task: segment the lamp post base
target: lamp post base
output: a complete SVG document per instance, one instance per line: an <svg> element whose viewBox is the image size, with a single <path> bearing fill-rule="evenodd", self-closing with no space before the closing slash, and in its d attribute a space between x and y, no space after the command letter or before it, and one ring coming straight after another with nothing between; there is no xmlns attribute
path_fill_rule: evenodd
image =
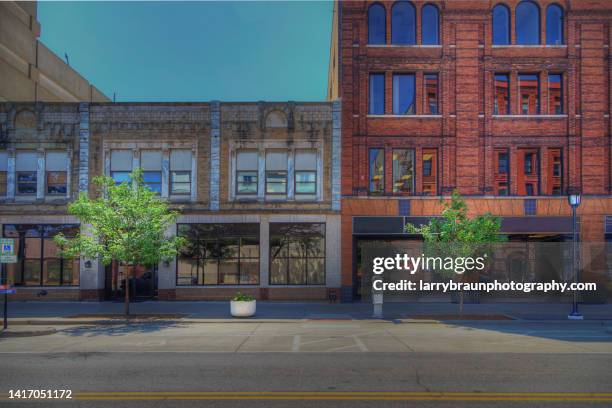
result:
<svg viewBox="0 0 612 408"><path fill-rule="evenodd" d="M578 312L573 312L569 314L568 315L568 320L582 320L584 319L582 314Z"/></svg>

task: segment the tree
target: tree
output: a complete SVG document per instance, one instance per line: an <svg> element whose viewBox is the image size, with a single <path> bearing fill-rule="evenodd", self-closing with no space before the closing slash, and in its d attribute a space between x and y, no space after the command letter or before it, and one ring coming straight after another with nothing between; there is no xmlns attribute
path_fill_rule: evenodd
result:
<svg viewBox="0 0 612 408"><path fill-rule="evenodd" d="M76 237L68 239L60 233L54 238L60 249L62 256L69 258L81 256L94 259L99 258L105 266L114 261L123 262L131 266L133 271L135 265L153 266L162 261L170 260L176 256L178 250L185 242L184 238L176 236L166 237L166 231L175 221L179 213L169 210L167 203L159 198L144 183L141 169L137 169L130 174L130 181L118 184L110 177L94 177L93 182L98 188L98 197L91 199L83 192L68 208L68 212L78 218L82 224L82 231ZM125 277L125 315L129 316L129 276Z"/></svg>
<svg viewBox="0 0 612 408"><path fill-rule="evenodd" d="M501 218L493 216L489 213L469 218L467 211L467 205L456 190L452 194L450 201L442 201L443 209L440 218L432 218L428 223L418 227L411 224L406 225L407 232L422 235L424 242L424 251L427 256L458 259L459 258L476 258L490 252L493 244L499 242L503 242L508 238L501 234ZM458 275L453 268L444 268L450 264L443 262L436 271L445 277L459 278L460 282L464 282L473 269ZM463 313L464 293L463 288L460 293L459 310L461 315Z"/></svg>

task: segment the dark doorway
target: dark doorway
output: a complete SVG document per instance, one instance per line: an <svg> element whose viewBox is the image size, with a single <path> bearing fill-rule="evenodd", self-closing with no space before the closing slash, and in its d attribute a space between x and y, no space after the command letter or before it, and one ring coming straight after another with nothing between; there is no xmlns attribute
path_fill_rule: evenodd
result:
<svg viewBox="0 0 612 408"><path fill-rule="evenodd" d="M117 300L124 299L125 293L125 280L126 276L130 276L130 300L148 300L157 298L157 267L149 267L140 265L132 266L114 261L105 268L105 299L110 300Z"/></svg>

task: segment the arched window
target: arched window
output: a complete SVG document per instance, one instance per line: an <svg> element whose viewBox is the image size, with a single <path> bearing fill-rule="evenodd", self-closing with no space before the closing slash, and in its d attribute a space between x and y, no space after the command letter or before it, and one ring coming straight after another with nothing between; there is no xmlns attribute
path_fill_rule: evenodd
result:
<svg viewBox="0 0 612 408"><path fill-rule="evenodd" d="M516 44L523 45L535 45L540 44L540 12L538 6L534 3L530 1L523 1L516 7L516 22L515 26L516 30Z"/></svg>
<svg viewBox="0 0 612 408"><path fill-rule="evenodd" d="M368 14L368 44L386 44L386 15L385 8L380 4L374 4L369 7Z"/></svg>
<svg viewBox="0 0 612 408"><path fill-rule="evenodd" d="M509 10L504 4L499 4L493 8L492 18L493 30L493 45L510 45L510 14Z"/></svg>
<svg viewBox="0 0 612 408"><path fill-rule="evenodd" d="M422 8L421 15L422 45L436 45L440 44L439 33L439 15L438 8L431 4L427 4Z"/></svg>
<svg viewBox="0 0 612 408"><path fill-rule="evenodd" d="M548 6L546 16L546 43L550 45L557 45L564 44L563 27L563 9L559 5L553 4Z"/></svg>
<svg viewBox="0 0 612 408"><path fill-rule="evenodd" d="M392 8L392 44L397 44L412 45L416 44L416 15L415 8L410 2L400 1L401 2L396 2Z"/></svg>

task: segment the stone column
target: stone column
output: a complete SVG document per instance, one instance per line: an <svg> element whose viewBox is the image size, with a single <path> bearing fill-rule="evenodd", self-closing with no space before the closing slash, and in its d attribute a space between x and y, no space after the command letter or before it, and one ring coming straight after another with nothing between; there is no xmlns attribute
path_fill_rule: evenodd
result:
<svg viewBox="0 0 612 408"><path fill-rule="evenodd" d="M332 103L332 132L331 175L331 193L332 209L338 212L341 208L341 119L342 111L341 100L337 100Z"/></svg>
<svg viewBox="0 0 612 408"><path fill-rule="evenodd" d="M210 208L211 211L218 211L220 204L219 189L220 191L220 141L220 124L221 118L220 105L220 101L212 101L210 105L210 112L211 116L210 120L211 124L210 143L210 171L209 178L210 182L209 186Z"/></svg>
<svg viewBox="0 0 612 408"><path fill-rule="evenodd" d="M89 126L89 103L79 103L79 115L80 119L79 124L79 162L78 166L79 174L79 183L78 192L88 192L89 182L89 143L90 139Z"/></svg>
<svg viewBox="0 0 612 408"><path fill-rule="evenodd" d="M45 194L45 153L44 149L37 149L37 181L36 200L44 200Z"/></svg>
<svg viewBox="0 0 612 408"><path fill-rule="evenodd" d="M161 182L162 180L161 189L161 197L166 198L169 196L170 175L169 168L170 153L169 149L165 148L162 151L162 175Z"/></svg>
<svg viewBox="0 0 612 408"><path fill-rule="evenodd" d="M260 219L259 246L260 244L260 282L259 286L267 288L269 285L269 261L270 263L269 254L269 216L262 216Z"/></svg>
<svg viewBox="0 0 612 408"><path fill-rule="evenodd" d="M7 167L7 188L6 195L7 201L14 201L15 197L16 187L16 153L14 148L9 148L7 154L8 152Z"/></svg>

